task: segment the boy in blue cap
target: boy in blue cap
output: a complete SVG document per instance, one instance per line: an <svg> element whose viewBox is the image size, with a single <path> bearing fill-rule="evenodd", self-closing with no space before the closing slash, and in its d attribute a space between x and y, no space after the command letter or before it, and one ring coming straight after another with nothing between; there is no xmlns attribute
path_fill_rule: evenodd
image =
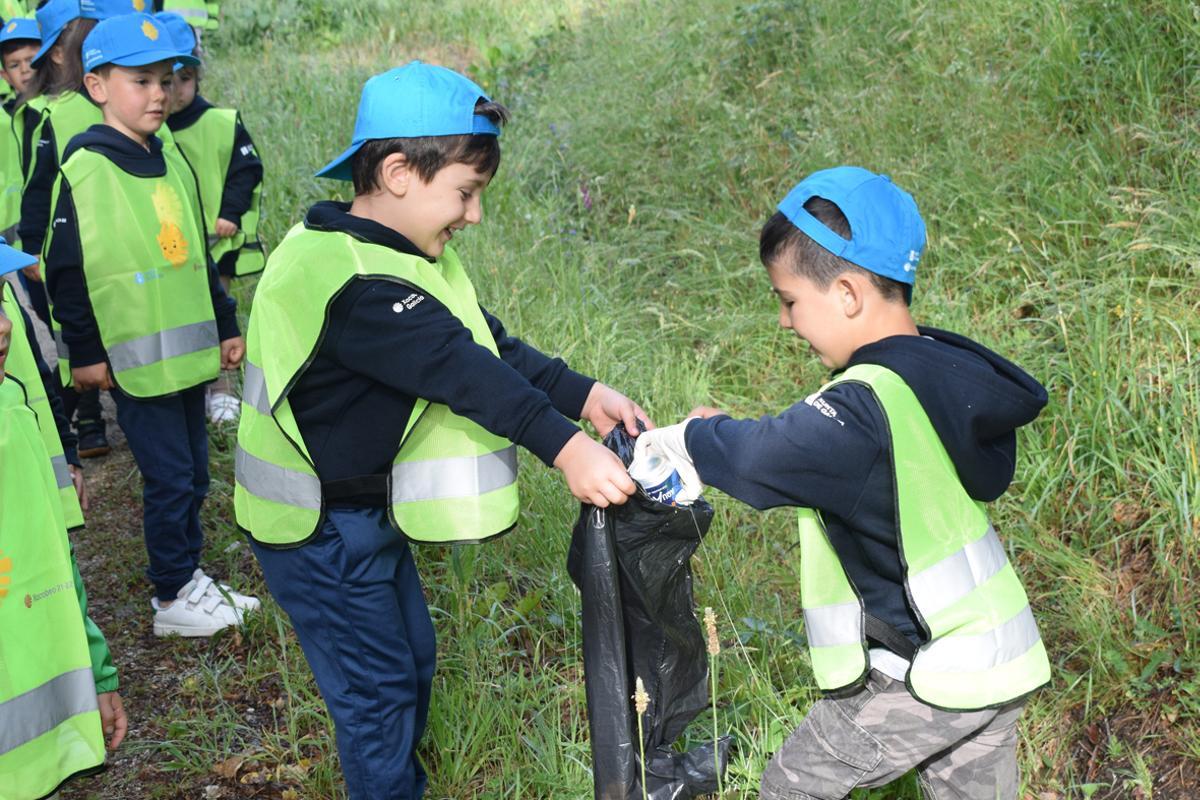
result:
<svg viewBox="0 0 1200 800"><path fill-rule="evenodd" d="M71 375L77 390L111 389L118 416L144 481L144 531L153 585L154 635L206 636L241 622L243 611L258 607L258 601L214 583L199 566L203 542L199 511L208 489L208 455L204 400L205 384L239 363L245 346L238 332L234 301L223 292L205 245L203 221L192 172L176 148L164 146L156 135L168 112L169 89L175 63L196 63L194 57L175 48L163 27L148 14L130 14L102 20L83 44L86 91L102 111L104 122L73 138L66 149L55 186L54 225L45 249L46 274L54 316L71 351Z"/></svg>
<svg viewBox="0 0 1200 800"><path fill-rule="evenodd" d="M1007 799L1017 798L1016 723L1027 695L1049 681L1049 662L1023 589L983 508L1003 493L1014 475L1017 428L1034 420L1047 401L1045 389L1016 366L964 336L915 325L908 304L926 241L924 224L913 199L884 176L856 167L840 167L811 174L788 194L760 234L760 256L780 305L779 324L808 343L834 377L824 387L777 415L739 421L711 408L697 408L689 420L642 436L637 449L669 457L687 483L709 484L756 508L799 506L800 590L814 678L825 694L770 762L762 779L761 798L840 800L856 788L884 785L917 767L928 798Z"/></svg>
<svg viewBox="0 0 1200 800"><path fill-rule="evenodd" d="M369 79L363 90L351 146L318 174L354 183L353 203L318 202L271 255L257 289L247 337L246 374L236 462L235 508L238 525L248 533L272 594L290 617L335 725L347 790L354 800L422 797L427 778L416 752L426 721L436 657L434 631L408 542L479 542L511 530L518 517L515 443L563 471L573 494L600 507L623 502L636 488L616 456L586 435L570 420L587 419L602 433L621 423L635 436L641 409L626 397L507 334L501 322L483 309L450 241L482 218L481 197L499 166L499 129L509 113L467 78L442 67L413 62Z"/></svg>
<svg viewBox="0 0 1200 800"><path fill-rule="evenodd" d="M11 129L11 116L18 112L17 105L23 101L23 95L33 74L32 59L38 48L40 41L36 23L32 19L13 17L0 25L0 73L12 94L3 104L5 113L1 121ZM19 145L15 137L8 135L0 146L0 229L8 240L13 238L20 213L21 195L24 182Z"/></svg>
<svg viewBox="0 0 1200 800"><path fill-rule="evenodd" d="M69 542L56 479L58 469L44 443L56 438L35 401L40 359L27 333L14 328L28 324L7 283L0 277L5 296L0 304L0 629L5 633L0 659L0 731L4 731L4 748L0 755L0 795L15 800L30 800L52 794L64 781L100 770L105 760L104 736L111 750L120 745L127 727L117 676L104 636L88 616L87 598ZM0 241L0 276L27 267L34 259Z"/></svg>

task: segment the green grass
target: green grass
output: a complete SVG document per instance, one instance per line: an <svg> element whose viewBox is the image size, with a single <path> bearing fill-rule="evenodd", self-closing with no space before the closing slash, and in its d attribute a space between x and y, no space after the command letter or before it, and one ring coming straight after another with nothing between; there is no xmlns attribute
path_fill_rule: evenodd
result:
<svg viewBox="0 0 1200 800"><path fill-rule="evenodd" d="M1022 435L1017 483L992 510L1030 591L1055 668L1054 685L1033 699L1023 721L1020 757L1028 792L1056 797L1185 797L1200 778L1197 563L1200 528L1200 384L1199 52L1200 16L1189 2L1013 1L958 2L790 0L586 4L487 0L362 5L341 22L301 9L345 11L351 4L281 1L263 8L293 9L292 21L257 42L240 16L215 43L204 90L212 100L239 107L267 165L265 238L276 242L310 202L346 189L311 176L348 141L360 83L373 73L416 56L468 69L516 113L482 224L459 245L485 304L525 339L632 395L661 422L673 422L701 401L750 416L779 410L807 395L824 377L818 363L775 325L775 310L756 253L756 231L785 191L805 172L839 163L858 163L890 174L917 197L929 224L930 244L913 308L923 323L962 331L1007 355L1047 384L1052 404ZM418 553L440 638L441 659L424 755L431 773L430 797L582 797L591 793L577 595L564 571L566 545L576 508L558 477L525 456L520 532L478 549L425 548ZM695 561L697 604L717 609L722 633L720 720L737 738L725 796L754 797L763 765L815 697L802 640L791 512L757 514L718 495L716 522ZM340 796L331 730L293 635L270 602L239 641L218 644L183 688L166 744L170 767L195 782L231 755L242 753L255 773L307 798ZM215 556L234 571L245 561L221 549L238 539L230 524L230 441L220 439L210 517ZM262 699L253 718L222 698L231 691ZM912 781L861 797L916 799ZM712 719L702 714L692 732L703 739ZM242 582L266 591L253 573Z"/></svg>

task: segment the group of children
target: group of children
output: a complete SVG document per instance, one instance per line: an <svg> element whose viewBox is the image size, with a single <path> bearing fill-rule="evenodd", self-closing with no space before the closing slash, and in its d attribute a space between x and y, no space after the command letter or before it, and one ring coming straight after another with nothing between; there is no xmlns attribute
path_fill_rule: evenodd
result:
<svg viewBox="0 0 1200 800"><path fill-rule="evenodd" d="M1013 364L962 336L916 326L908 310L926 232L914 200L885 177L853 166L818 171L793 188L761 231L760 256L781 306L779 323L808 342L834 377L828 385L775 416L743 421L701 406L683 423L656 429L635 401L519 340L481 304L451 240L482 219L481 197L500 166L500 133L510 113L461 74L417 61L373 77L363 88L351 145L317 174L354 184L352 202L318 201L275 248L257 286L245 342L219 275L261 268L262 248L256 245L257 184L247 176L254 150L234 112L221 112L194 95L199 61L185 22L129 12L92 21L105 0L50 0L38 13L43 39L32 57L39 97L19 93L13 113L15 140L36 125L18 227L40 259L0 246L0 271L26 269L27 287L44 284L71 385L78 391L109 390L142 477L154 633L205 636L239 622L260 602L214 581L202 571L199 511L207 490L206 388L224 369L245 368L236 453L234 510L273 596L290 618L333 721L350 798L420 798L427 781L417 750L427 719L436 660L435 633L409 543L481 542L511 530L519 520L516 445L561 471L573 496L603 509L639 491L619 460L577 425L586 419L601 436L619 424L682 473L752 505L798 507L800 592L815 683L826 693L772 760L762 778L762 797L831 800L918 769L930 798L1015 798L1018 788L1015 725L1026 696L1049 679L1049 663L1024 592L983 507L1006 489L1015 471L1015 429L1033 420L1047 401L1043 388ZM0 732L17 704L58 709L18 734L0 733L0 797L37 797L103 761L102 730L117 744L126 724L102 637L89 622L66 536L84 492L59 390L6 287L0 354L34 351L0 386L1 491L0 582L0 665L28 680L0 683ZM7 631L18 630L47 654L35 667L8 643ZM21 573L34 546L50 566L34 580ZM38 199L34 182L49 168L54 175L48 197ZM62 634L35 643L38 624Z"/></svg>

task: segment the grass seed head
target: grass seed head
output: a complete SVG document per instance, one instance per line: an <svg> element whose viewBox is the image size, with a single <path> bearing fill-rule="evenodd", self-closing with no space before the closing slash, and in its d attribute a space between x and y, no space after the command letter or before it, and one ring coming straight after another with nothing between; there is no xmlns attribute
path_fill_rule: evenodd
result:
<svg viewBox="0 0 1200 800"><path fill-rule="evenodd" d="M639 716L643 714L647 711L650 700L649 696L645 689L644 684L641 678L637 676L635 684L635 693L633 697L635 708Z"/></svg>
<svg viewBox="0 0 1200 800"><path fill-rule="evenodd" d="M716 626L716 618L715 613L711 607L705 607L704 621L707 632L707 651L710 656L715 656L719 654L721 649Z"/></svg>

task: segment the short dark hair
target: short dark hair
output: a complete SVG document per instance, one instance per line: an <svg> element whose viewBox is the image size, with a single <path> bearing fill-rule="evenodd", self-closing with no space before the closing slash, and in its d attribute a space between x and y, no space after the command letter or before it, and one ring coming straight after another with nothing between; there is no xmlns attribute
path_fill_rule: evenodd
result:
<svg viewBox="0 0 1200 800"><path fill-rule="evenodd" d="M31 45L38 49L40 41L36 39L12 39L0 44L0 60L4 59L18 48Z"/></svg>
<svg viewBox="0 0 1200 800"><path fill-rule="evenodd" d="M782 212L776 212L765 224L760 234L759 253L761 262L768 267L777 264L785 265L795 275L809 279L820 289L824 290L840 275L848 271L867 276L886 301L908 302L909 290L905 284L869 271L827 250L793 224ZM814 196L804 203L804 209L833 232L846 239L852 236L851 226L840 208L834 203L824 198Z"/></svg>
<svg viewBox="0 0 1200 800"><path fill-rule="evenodd" d="M379 168L385 158L394 153L402 154L421 180L427 183L443 168L451 164L462 163L472 166L481 174L494 175L500 165L500 148L497 136L489 134L462 134L458 135L368 140L351 158L351 169L355 195L369 194L379 188ZM510 118L510 112L501 104L480 99L475 106L475 114L484 116L497 125L506 124Z"/></svg>

